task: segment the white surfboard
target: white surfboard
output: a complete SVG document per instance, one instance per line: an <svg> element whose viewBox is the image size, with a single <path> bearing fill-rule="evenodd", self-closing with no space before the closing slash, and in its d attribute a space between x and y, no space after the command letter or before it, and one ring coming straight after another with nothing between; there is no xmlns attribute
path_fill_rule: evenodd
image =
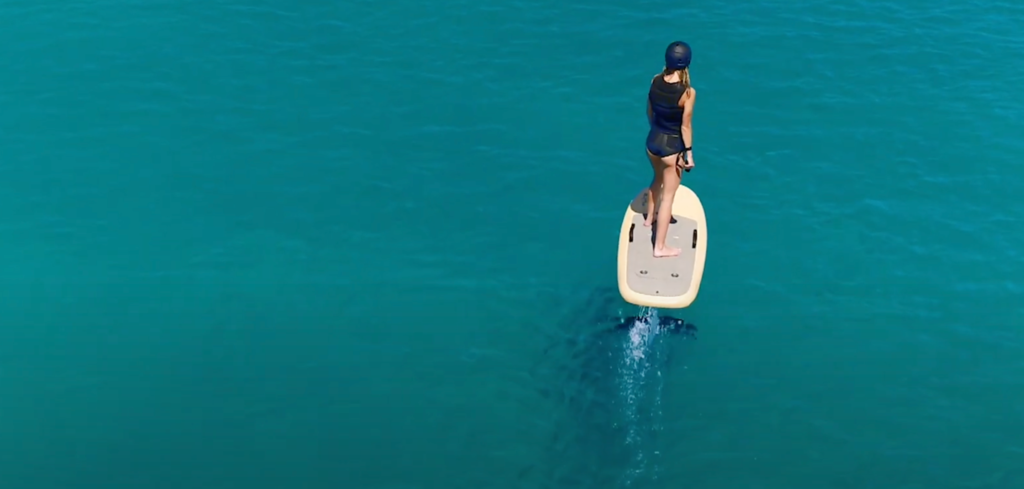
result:
<svg viewBox="0 0 1024 489"><path fill-rule="evenodd" d="M674 221L670 224L666 244L682 250L679 256L657 258L653 256L654 236L656 221L649 227L643 226L644 214L647 210L647 189L642 190L627 208L622 224L618 248L618 282L620 293L625 301L635 305L671 309L679 309L689 307L697 297L704 269L707 246L707 233L704 209L697 195L686 186L680 185L673 200L672 212Z"/></svg>

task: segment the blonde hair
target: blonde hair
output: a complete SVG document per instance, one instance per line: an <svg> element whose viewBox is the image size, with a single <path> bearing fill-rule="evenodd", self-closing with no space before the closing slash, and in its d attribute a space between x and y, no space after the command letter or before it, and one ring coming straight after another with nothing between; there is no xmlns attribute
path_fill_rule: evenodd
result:
<svg viewBox="0 0 1024 489"><path fill-rule="evenodd" d="M678 70L666 68L662 71L662 76L665 77L675 74L679 77L679 82L675 82L682 85L684 90L683 91L684 94L688 94L690 87L690 78L688 70L688 67Z"/></svg>

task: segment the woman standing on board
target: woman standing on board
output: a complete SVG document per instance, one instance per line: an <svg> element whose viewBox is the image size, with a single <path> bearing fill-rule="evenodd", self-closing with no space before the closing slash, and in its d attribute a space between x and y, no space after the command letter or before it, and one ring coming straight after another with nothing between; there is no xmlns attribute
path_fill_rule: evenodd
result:
<svg viewBox="0 0 1024 489"><path fill-rule="evenodd" d="M664 71L653 78L649 91L647 111L650 124L650 128L646 143L648 157L654 171L654 178L647 192L647 212L644 225L651 226L657 213L654 253L655 257L678 256L682 250L666 246L666 238L672 215L672 206L674 197L681 180L681 170L690 171L694 166L692 151L692 130L691 123L695 97L695 89L691 87L688 69L691 59L691 48L686 42L675 41L666 48Z"/></svg>

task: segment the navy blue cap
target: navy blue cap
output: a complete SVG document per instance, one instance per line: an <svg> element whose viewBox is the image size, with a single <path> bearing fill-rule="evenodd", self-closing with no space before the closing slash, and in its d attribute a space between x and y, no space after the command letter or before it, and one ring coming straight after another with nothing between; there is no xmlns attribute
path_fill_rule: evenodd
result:
<svg viewBox="0 0 1024 489"><path fill-rule="evenodd" d="M692 54L690 46L686 43L682 41L676 41L668 45L665 54L665 62L666 68L671 69L680 70L689 66Z"/></svg>

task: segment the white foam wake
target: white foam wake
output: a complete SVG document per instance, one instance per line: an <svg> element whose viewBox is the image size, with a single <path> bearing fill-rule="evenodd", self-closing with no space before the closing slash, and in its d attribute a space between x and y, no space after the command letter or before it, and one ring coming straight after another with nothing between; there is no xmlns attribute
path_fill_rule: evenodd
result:
<svg viewBox="0 0 1024 489"><path fill-rule="evenodd" d="M632 460L626 472L624 483L630 485L640 479L656 478L658 452L652 435L662 428L661 409L663 387L658 342L661 331L657 309L643 308L631 328L623 349L618 374L619 389L625 433L625 443Z"/></svg>

